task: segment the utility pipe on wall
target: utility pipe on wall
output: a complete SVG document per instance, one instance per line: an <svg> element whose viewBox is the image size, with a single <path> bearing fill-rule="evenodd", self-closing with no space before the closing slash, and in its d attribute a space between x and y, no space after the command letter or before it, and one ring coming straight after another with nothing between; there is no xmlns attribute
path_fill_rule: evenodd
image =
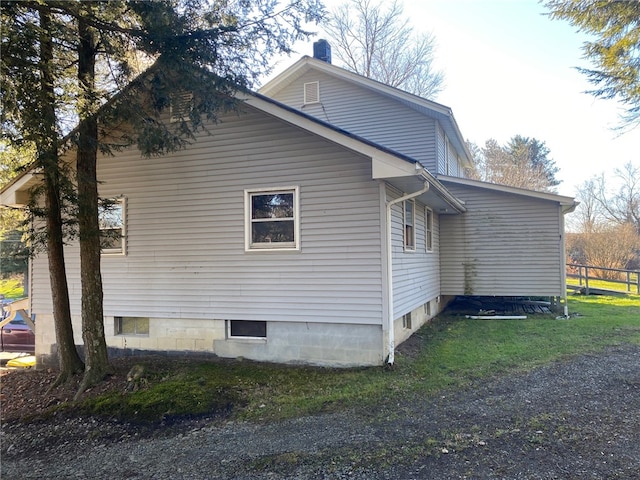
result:
<svg viewBox="0 0 640 480"><path fill-rule="evenodd" d="M392 221L391 210L392 206L396 204L413 198L425 193L429 190L429 184L426 180L422 189L387 202L386 205L386 227L387 259L387 283L388 305L388 348L389 352L388 359L389 364L394 364L395 342L394 322L393 279L392 228L391 219Z"/></svg>

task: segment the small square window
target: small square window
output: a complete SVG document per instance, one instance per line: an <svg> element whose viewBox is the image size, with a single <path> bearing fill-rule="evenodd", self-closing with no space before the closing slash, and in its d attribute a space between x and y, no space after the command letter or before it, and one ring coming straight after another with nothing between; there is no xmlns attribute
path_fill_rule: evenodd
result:
<svg viewBox="0 0 640 480"><path fill-rule="evenodd" d="M254 191L245 191L246 222L245 227L245 250L251 250L282 249L295 250L299 248L298 187Z"/></svg>
<svg viewBox="0 0 640 480"><path fill-rule="evenodd" d="M126 243L125 239L126 229L126 203L124 198L104 199L99 207L99 221L101 248L103 254L115 254L124 255L126 251L125 247Z"/></svg>
<svg viewBox="0 0 640 480"><path fill-rule="evenodd" d="M403 316L403 328L407 329L411 329L412 327L412 318L411 311Z"/></svg>
<svg viewBox="0 0 640 480"><path fill-rule="evenodd" d="M403 202L404 206L404 244L405 250L411 251L415 251L415 240L416 236L415 227L415 202L412 200L406 200Z"/></svg>
<svg viewBox="0 0 640 480"><path fill-rule="evenodd" d="M426 211L425 228L425 232L426 252L433 252L433 211L427 208Z"/></svg>
<svg viewBox="0 0 640 480"><path fill-rule="evenodd" d="M228 328L228 334L229 338L266 338L267 335L266 322L264 321L231 320L227 322Z"/></svg>
<svg viewBox="0 0 640 480"><path fill-rule="evenodd" d="M115 335L149 335L149 317L115 317Z"/></svg>

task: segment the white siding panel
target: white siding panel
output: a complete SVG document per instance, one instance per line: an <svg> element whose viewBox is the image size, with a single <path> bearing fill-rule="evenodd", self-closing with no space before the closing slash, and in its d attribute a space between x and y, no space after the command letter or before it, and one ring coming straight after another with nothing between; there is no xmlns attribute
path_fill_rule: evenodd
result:
<svg viewBox="0 0 640 480"><path fill-rule="evenodd" d="M446 163L447 160L446 155L446 144L447 140L444 132L438 123L437 128L436 158L437 163L435 173L438 174L442 174L446 175L447 166Z"/></svg>
<svg viewBox="0 0 640 480"><path fill-rule="evenodd" d="M102 257L105 316L155 316L164 318L241 319L248 320L382 324L382 278L379 189L377 182L371 180L371 161L248 108L248 112L238 116L226 116L207 133L200 134L196 142L182 151L161 157L143 158L133 149L99 159L100 194L105 197L125 195L127 199L127 256ZM279 252L244 252L244 189L298 186L300 190L301 251ZM48 312L51 308L46 258L40 257L34 263L34 311ZM68 266L74 316L79 314L79 291L77 249L69 248Z"/></svg>
<svg viewBox="0 0 640 480"><path fill-rule="evenodd" d="M431 172L436 172L436 121L382 95L319 72L314 71L307 73L294 81L276 95L274 99L322 120L420 161ZM304 83L318 81L320 86L320 104L303 105Z"/></svg>
<svg viewBox="0 0 640 480"><path fill-rule="evenodd" d="M562 295L563 246L560 208L557 203L493 191L487 189L444 183L451 192L466 203L467 212L461 215L441 216L441 267L442 291L443 295L554 296Z"/></svg>
<svg viewBox="0 0 640 480"><path fill-rule="evenodd" d="M414 310L440 294L439 244L438 223L438 217L434 215L433 252L427 252L425 242L425 206L416 201L415 221L416 237L416 251L404 251L402 202L392 206L392 250L394 298L394 318L398 318L405 314ZM398 198L400 193L391 188L387 188L388 199Z"/></svg>

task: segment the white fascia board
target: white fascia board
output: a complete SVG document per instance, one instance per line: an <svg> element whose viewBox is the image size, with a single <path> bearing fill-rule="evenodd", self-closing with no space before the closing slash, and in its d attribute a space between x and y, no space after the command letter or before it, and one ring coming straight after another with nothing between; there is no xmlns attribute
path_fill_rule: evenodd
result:
<svg viewBox="0 0 640 480"><path fill-rule="evenodd" d="M332 64L308 56L304 56L283 72L268 82L258 90L259 93L270 97L276 94L294 80L312 68L319 70L327 74L361 86L367 89L377 91L386 96L392 97L406 104L412 104L421 108L433 111L440 116L439 122L447 121L458 140L465 160L465 166L470 167L472 163L472 158L452 111L449 107L415 95L344 69Z"/></svg>
<svg viewBox="0 0 640 480"><path fill-rule="evenodd" d="M384 179L410 176L420 174L423 168L419 163L412 164L408 162L389 155L380 154L372 156L372 179Z"/></svg>
<svg viewBox="0 0 640 480"><path fill-rule="evenodd" d="M15 180L0 191L0 205L3 206L17 208L22 208L29 204L30 194L29 190L38 183L38 179L33 171L29 171L15 179Z"/></svg>
<svg viewBox="0 0 640 480"><path fill-rule="evenodd" d="M299 60L258 89L258 92L266 96L271 96L279 91L296 78L304 73L309 67L309 63L310 57L304 56Z"/></svg>
<svg viewBox="0 0 640 480"><path fill-rule="evenodd" d="M291 81L312 68L319 70L326 74L340 78L350 82L358 84L366 88L380 91L392 96L406 100L410 102L422 105L443 115L451 116L451 109L446 106L423 98L375 80L368 78L332 64L306 56L304 56L290 67L260 88L258 92L266 96L270 96L277 92Z"/></svg>
<svg viewBox="0 0 640 480"><path fill-rule="evenodd" d="M517 195L555 202L561 205L564 213L568 213L574 210L579 203L574 198L546 192L542 192L515 187L497 184L464 178L439 175L437 177L439 181L464 185Z"/></svg>

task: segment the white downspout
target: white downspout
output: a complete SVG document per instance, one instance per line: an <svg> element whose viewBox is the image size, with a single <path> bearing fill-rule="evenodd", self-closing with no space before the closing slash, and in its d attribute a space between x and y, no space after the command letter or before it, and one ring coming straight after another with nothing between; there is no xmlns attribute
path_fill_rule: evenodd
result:
<svg viewBox="0 0 640 480"><path fill-rule="evenodd" d="M567 290L566 267L567 260L566 251L566 243L565 220L565 215L560 208L560 222L561 230L560 234L561 242L562 255L561 262L562 260L561 275L563 298L564 303L563 308L564 318L567 319L569 318L568 300Z"/></svg>
<svg viewBox="0 0 640 480"><path fill-rule="evenodd" d="M422 189L416 192L397 198L386 203L386 232L387 254L387 283L388 305L388 348L389 352L388 359L388 363L392 365L394 363L395 343L394 323L393 278L392 245L391 218L392 220L391 211L392 206L396 204L423 194L429 190L429 184L426 180Z"/></svg>

